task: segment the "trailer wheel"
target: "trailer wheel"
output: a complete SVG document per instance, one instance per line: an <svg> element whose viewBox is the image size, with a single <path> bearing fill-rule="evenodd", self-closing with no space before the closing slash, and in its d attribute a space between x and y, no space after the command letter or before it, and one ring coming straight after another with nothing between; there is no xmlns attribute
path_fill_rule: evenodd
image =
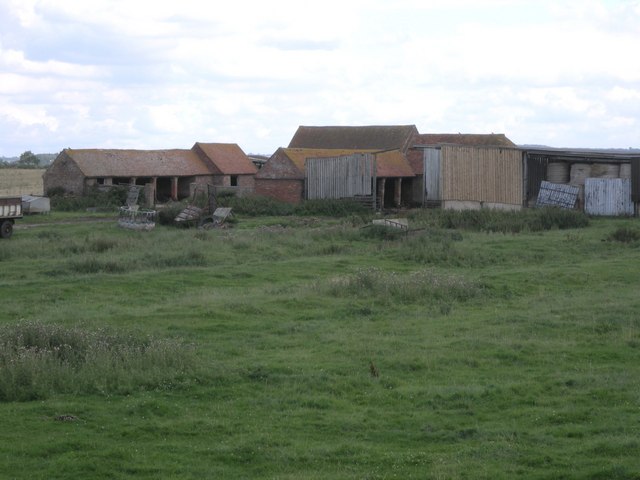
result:
<svg viewBox="0 0 640 480"><path fill-rule="evenodd" d="M12 234L13 229L13 225L12 221L8 220L5 220L1 223L0 228L0 237L5 238L10 238Z"/></svg>

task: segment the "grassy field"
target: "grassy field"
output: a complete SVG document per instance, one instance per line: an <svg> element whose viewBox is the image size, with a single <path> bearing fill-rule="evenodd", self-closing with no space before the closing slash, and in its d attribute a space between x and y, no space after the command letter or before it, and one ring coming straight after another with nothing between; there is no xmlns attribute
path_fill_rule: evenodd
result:
<svg viewBox="0 0 640 480"><path fill-rule="evenodd" d="M42 176L45 171L44 169L22 169L4 168L0 170L0 196L27 195L43 195L43 183Z"/></svg>
<svg viewBox="0 0 640 480"><path fill-rule="evenodd" d="M242 218L232 229L204 231L159 226L146 234L118 229L115 222L73 222L73 216L56 214L18 222L11 240L0 241L1 294L0 389L0 477L13 479L116 478L423 479L519 478L640 479L640 248L638 219L592 219L586 228L495 234L463 226L448 230L434 226L435 211L425 211L410 217L414 232L405 238L366 227L363 218L278 217ZM46 335L57 341L28 348L26 336ZM83 351L68 363L57 361L73 352Z"/></svg>

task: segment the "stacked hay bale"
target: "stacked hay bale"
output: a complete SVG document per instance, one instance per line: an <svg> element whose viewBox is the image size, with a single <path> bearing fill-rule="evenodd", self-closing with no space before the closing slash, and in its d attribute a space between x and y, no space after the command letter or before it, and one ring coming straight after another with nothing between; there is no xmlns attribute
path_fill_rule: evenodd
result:
<svg viewBox="0 0 640 480"><path fill-rule="evenodd" d="M591 171L592 169L590 164L575 163L571 165L570 174L570 179L569 183L579 188L578 198L576 207L579 209L582 209L584 205L584 191L585 179L591 177Z"/></svg>

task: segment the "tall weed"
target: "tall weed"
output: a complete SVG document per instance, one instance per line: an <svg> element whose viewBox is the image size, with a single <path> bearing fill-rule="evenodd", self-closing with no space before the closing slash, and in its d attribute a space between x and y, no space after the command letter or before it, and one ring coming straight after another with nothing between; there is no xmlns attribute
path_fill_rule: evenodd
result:
<svg viewBox="0 0 640 480"><path fill-rule="evenodd" d="M45 398L57 393L123 393L138 389L153 389L170 385L191 370L196 365L192 347L177 340L166 340L111 331L106 329L90 330L85 328L43 324L38 322L24 322L16 325L5 325L0 328L0 401L25 401Z"/></svg>

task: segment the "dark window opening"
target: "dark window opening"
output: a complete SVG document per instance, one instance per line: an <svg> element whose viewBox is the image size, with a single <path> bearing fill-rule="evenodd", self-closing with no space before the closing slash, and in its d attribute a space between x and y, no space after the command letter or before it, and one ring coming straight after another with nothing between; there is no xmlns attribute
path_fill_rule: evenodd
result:
<svg viewBox="0 0 640 480"><path fill-rule="evenodd" d="M136 180L135 184L144 186L145 185L153 182L153 179L150 177L137 177Z"/></svg>
<svg viewBox="0 0 640 480"><path fill-rule="evenodd" d="M113 184L116 185L129 185L131 182L131 178L127 177L114 177L113 180Z"/></svg>
<svg viewBox="0 0 640 480"><path fill-rule="evenodd" d="M239 186L238 185L238 175L231 175L230 178L230 186L235 187Z"/></svg>

